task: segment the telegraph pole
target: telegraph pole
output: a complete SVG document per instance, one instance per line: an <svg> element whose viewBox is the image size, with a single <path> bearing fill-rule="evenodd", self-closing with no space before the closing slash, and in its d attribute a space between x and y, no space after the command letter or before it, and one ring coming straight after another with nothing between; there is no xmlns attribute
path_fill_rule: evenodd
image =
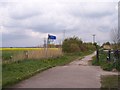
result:
<svg viewBox="0 0 120 90"><path fill-rule="evenodd" d="M95 43L95 36L97 35L93 34L93 43Z"/></svg>
<svg viewBox="0 0 120 90"><path fill-rule="evenodd" d="M97 35L93 34L93 44L95 44L96 49L96 61L99 62L99 50L97 44L98 43L95 43L95 36Z"/></svg>
<svg viewBox="0 0 120 90"><path fill-rule="evenodd" d="M66 30L64 30L63 33L63 39L64 37L63 42L65 40Z"/></svg>
<svg viewBox="0 0 120 90"><path fill-rule="evenodd" d="M62 44L65 39L66 31L66 30L63 30L63 37Z"/></svg>

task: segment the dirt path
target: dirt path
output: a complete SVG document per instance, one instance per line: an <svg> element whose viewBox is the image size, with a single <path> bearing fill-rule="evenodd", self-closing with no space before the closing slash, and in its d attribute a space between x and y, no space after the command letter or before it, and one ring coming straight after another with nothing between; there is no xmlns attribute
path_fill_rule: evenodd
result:
<svg viewBox="0 0 120 90"><path fill-rule="evenodd" d="M73 63L67 64L69 65L55 67L38 74L30 78L19 83L12 87L17 88L99 88L101 87L100 80L100 76L103 75L115 75L118 73L112 72L108 72L104 71L98 66L92 66L88 64L88 61L92 59L92 57L96 54L94 53L85 57L81 60L77 60L72 62Z"/></svg>

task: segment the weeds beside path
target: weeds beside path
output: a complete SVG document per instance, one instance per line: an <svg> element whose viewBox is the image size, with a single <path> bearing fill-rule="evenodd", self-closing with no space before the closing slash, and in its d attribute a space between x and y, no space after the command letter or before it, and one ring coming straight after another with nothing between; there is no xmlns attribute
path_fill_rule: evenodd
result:
<svg viewBox="0 0 120 90"><path fill-rule="evenodd" d="M120 88L119 84L120 86L120 76L118 75L104 75L102 76L101 77L101 88L104 88L102 89L107 88L111 89L114 88L115 89L116 87L116 90L119 88Z"/></svg>

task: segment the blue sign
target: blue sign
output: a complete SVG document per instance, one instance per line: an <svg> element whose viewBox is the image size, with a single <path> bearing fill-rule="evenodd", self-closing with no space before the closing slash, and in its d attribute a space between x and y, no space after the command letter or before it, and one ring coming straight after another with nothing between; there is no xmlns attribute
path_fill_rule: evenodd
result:
<svg viewBox="0 0 120 90"><path fill-rule="evenodd" d="M50 35L48 33L48 39L56 39L56 36Z"/></svg>

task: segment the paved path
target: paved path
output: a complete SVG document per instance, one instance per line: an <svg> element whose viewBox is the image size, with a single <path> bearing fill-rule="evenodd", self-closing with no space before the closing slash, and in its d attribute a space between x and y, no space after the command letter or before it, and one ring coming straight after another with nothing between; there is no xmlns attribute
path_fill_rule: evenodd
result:
<svg viewBox="0 0 120 90"><path fill-rule="evenodd" d="M107 75L111 74L115 75L118 73L112 72L108 72L104 71L98 66L92 66L88 64L88 61L92 59L92 57L96 54L94 53L85 57L81 60L78 60L74 61L71 63L67 65L63 66L58 66L45 71L34 76L17 84L14 86L12 87L17 88L99 88L101 87L100 80L100 76L103 75Z"/></svg>

